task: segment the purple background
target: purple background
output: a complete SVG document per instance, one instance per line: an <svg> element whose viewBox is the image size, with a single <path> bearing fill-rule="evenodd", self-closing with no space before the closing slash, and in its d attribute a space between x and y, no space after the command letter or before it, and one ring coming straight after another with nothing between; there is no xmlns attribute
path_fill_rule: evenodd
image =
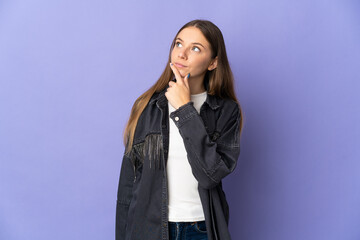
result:
<svg viewBox="0 0 360 240"><path fill-rule="evenodd" d="M240 158L236 170L223 181L230 207L230 230L234 239L259 240L360 240L360 133L359 129L360 115L360 73L360 3L354 0L322 1L318 0L290 1L280 0L268 1L248 0L234 1L132 1L90 0L84 1L56 0L10 1L2 0L0 7L0 239L8 240L83 239L114 239L116 194L123 151L122 135L133 101L156 81L165 66L171 41L180 27L191 19L202 18L212 20L223 32L230 62L236 79L236 91L244 112L245 125L242 137Z"/></svg>

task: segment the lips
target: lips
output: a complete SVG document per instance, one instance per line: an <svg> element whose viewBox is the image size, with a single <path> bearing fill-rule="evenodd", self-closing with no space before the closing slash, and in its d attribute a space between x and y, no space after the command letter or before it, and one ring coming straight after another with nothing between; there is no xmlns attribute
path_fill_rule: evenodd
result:
<svg viewBox="0 0 360 240"><path fill-rule="evenodd" d="M176 66L180 68L182 68L186 67L186 66L179 63L175 63Z"/></svg>

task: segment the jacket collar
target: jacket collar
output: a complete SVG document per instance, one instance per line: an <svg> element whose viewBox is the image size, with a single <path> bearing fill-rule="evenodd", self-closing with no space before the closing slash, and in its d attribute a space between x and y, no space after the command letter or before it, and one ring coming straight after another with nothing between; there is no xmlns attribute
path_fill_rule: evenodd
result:
<svg viewBox="0 0 360 240"><path fill-rule="evenodd" d="M169 86L168 84L165 88L155 95L150 99L149 104L153 104L156 103L158 107L163 107L167 106L168 102L167 97L166 99L165 92ZM218 102L218 100L216 96L211 95L207 93L207 97L205 101L209 106L210 108L214 110L218 108L219 107Z"/></svg>

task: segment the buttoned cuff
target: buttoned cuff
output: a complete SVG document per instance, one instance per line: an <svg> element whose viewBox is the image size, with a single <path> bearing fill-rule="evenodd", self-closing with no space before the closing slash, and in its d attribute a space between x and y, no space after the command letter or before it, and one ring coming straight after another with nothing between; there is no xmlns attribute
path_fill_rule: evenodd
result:
<svg viewBox="0 0 360 240"><path fill-rule="evenodd" d="M181 106L177 109L174 111L170 113L170 118L174 121L175 125L179 128L190 119L195 115L198 114L198 113L193 104L195 103L191 101Z"/></svg>

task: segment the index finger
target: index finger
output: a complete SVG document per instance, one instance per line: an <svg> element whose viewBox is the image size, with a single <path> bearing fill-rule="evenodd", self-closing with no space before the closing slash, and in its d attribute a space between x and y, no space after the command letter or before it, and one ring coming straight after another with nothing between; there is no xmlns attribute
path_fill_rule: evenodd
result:
<svg viewBox="0 0 360 240"><path fill-rule="evenodd" d="M172 63L170 63L170 67L172 70L174 74L178 84L180 81L181 83L185 83L184 82L178 70L174 64Z"/></svg>

